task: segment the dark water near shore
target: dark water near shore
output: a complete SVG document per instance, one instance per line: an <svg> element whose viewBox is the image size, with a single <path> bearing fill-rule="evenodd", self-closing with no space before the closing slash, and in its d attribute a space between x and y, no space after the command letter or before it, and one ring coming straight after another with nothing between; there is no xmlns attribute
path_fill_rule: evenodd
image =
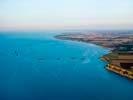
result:
<svg viewBox="0 0 133 100"><path fill-rule="evenodd" d="M26 34L26 32L10 33L11 32L5 33L1 32L0 35L0 100L132 100L133 96L133 81L127 79L115 74L108 71L103 68L107 64L98 58L104 54L108 53L108 50L104 48L91 44L84 43L71 41L59 40L52 37L58 33L47 33L43 32L35 33L29 32L31 33Z"/></svg>

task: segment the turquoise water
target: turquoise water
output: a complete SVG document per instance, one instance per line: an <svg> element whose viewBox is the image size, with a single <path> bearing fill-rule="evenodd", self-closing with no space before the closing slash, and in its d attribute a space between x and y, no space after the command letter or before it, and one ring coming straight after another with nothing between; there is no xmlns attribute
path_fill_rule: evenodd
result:
<svg viewBox="0 0 133 100"><path fill-rule="evenodd" d="M103 68L107 64L98 58L104 54L108 53L107 49L92 44L88 44L80 42L71 41L54 39L54 35L61 34L59 33L53 33L41 32L37 33L28 32L28 34L25 32L1 32L0 35L0 100L132 100L133 96L133 81L127 79L108 71Z"/></svg>

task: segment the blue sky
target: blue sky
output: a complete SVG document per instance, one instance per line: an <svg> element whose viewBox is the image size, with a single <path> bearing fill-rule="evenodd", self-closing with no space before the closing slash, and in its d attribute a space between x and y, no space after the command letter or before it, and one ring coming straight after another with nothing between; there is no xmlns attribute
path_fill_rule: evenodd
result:
<svg viewBox="0 0 133 100"><path fill-rule="evenodd" d="M0 0L0 29L6 30L15 29L43 29L128 29L133 28L133 0Z"/></svg>

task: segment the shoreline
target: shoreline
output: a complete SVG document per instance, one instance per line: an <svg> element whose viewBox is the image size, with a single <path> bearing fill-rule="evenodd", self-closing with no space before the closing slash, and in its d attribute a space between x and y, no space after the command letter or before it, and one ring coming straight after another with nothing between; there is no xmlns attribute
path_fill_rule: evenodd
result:
<svg viewBox="0 0 133 100"><path fill-rule="evenodd" d="M109 50L109 51L113 49L108 47L107 47L97 44L91 42L87 42L74 39L67 39L54 36L54 38L61 40L62 40L75 41L84 43L88 44L92 44L98 46Z"/></svg>
<svg viewBox="0 0 133 100"><path fill-rule="evenodd" d="M114 41L113 38L114 40L113 36L111 41L112 41L114 42L111 42L115 44L110 44L110 40L111 39L107 40L109 39L106 39L106 37L96 36L94 38L90 38L86 36L90 36L92 35L77 34L62 34L64 35L60 34L62 35L56 35L55 37L56 39L65 40L75 41L80 42L89 43L99 46L103 48L105 48L109 50L109 53L105 55L103 55L99 58L102 60L107 62L109 63L105 66L105 70L106 69L110 71L120 75L124 77L128 77L126 78L133 80L133 72L128 70L128 69L123 68L119 66L113 65L111 62L111 58L108 56L110 55L112 50L116 49L117 47L118 46L124 43L122 42L125 40L128 40L125 43L131 42L133 38L133 36L132 34L130 38L130 35L128 36L115 37L114 35L115 39ZM122 41L116 42L115 40L118 40L119 39ZM108 38L108 35L107 37Z"/></svg>

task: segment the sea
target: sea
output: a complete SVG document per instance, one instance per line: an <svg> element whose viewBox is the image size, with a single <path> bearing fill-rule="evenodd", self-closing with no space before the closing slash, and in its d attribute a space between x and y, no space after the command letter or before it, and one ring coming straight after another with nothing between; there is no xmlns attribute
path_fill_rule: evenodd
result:
<svg viewBox="0 0 133 100"><path fill-rule="evenodd" d="M133 100L133 81L118 75L105 69L107 62L102 61L100 58L103 55L108 53L109 51L108 49L94 44L67 40L60 40L53 37L56 35L61 34L61 32L42 32L0 32L0 100Z"/></svg>

